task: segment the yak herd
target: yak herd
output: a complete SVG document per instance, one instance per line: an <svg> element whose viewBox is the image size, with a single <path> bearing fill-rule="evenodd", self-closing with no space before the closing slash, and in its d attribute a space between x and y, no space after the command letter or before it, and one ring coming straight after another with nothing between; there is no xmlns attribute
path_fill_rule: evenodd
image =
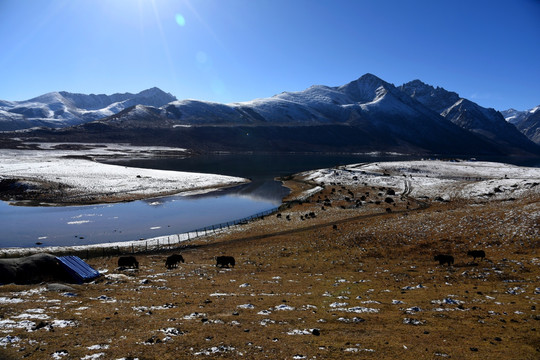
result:
<svg viewBox="0 0 540 360"><path fill-rule="evenodd" d="M139 263L134 256L121 256L118 260L118 267L123 268L139 268ZM179 254L174 254L167 257L165 261L165 268L169 269L177 268L179 263L185 263L183 256ZM235 267L235 258L231 256L216 256L216 267Z"/></svg>
<svg viewBox="0 0 540 360"><path fill-rule="evenodd" d="M118 260L118 267L123 268L139 268L139 263L134 256L121 256ZM177 268L179 263L185 263L183 256L179 254L174 254L167 257L165 261L165 268L170 269ZM231 256L218 256L214 259L216 260L216 267L235 267L235 258ZM450 266L454 264L454 258L452 255L444 254L438 254L434 256L434 260L439 262L440 266L446 264ZM486 254L484 250L471 250L467 252L467 256L473 257L473 261L476 261L476 258L485 259Z"/></svg>
<svg viewBox="0 0 540 360"><path fill-rule="evenodd" d="M448 266L453 265L454 261L454 257L451 255L441 254L439 254L434 256L434 260L439 262L440 266L441 265L447 264ZM471 250L467 252L467 256L473 257L473 261L476 261L476 258L484 259L486 255L484 250Z"/></svg>

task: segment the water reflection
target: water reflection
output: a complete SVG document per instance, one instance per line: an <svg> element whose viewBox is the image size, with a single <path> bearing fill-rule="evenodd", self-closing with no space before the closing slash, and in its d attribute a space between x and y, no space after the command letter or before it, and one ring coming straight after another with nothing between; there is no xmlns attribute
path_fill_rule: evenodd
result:
<svg viewBox="0 0 540 360"><path fill-rule="evenodd" d="M23 247L34 246L36 242L41 242L45 246L78 245L134 240L184 232L210 225L234 220L275 207L275 202L259 201L234 195L220 194L207 194L203 196L174 196L108 205L77 206L52 208L48 207L14 207L2 202L0 206L0 226L3 230L0 236L0 247L22 246Z"/></svg>
<svg viewBox="0 0 540 360"><path fill-rule="evenodd" d="M214 173L251 178L252 183L213 192L186 196L173 196L109 205L74 206L68 207L14 207L0 201L0 247L20 246L25 247L34 246L37 241L46 246L75 245L137 240L139 239L179 233L211 225L239 219L278 206L289 191L273 178L308 170L355 163L381 161L408 160L415 159L411 157L381 157L361 155L314 155L215 155L201 156L185 159L164 159L124 162L120 165L169 170ZM539 166L538 159L491 159L485 160L508 162L518 165Z"/></svg>

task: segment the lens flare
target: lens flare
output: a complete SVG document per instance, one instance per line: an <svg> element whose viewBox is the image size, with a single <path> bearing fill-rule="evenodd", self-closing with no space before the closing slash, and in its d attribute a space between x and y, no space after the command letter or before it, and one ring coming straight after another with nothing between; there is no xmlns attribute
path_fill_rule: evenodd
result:
<svg viewBox="0 0 540 360"><path fill-rule="evenodd" d="M196 59L198 63L203 64L207 63L208 59L208 58L207 54L203 51L198 51L196 54Z"/></svg>
<svg viewBox="0 0 540 360"><path fill-rule="evenodd" d="M182 27L185 26L185 18L180 14L176 14L175 17L176 23L180 26Z"/></svg>

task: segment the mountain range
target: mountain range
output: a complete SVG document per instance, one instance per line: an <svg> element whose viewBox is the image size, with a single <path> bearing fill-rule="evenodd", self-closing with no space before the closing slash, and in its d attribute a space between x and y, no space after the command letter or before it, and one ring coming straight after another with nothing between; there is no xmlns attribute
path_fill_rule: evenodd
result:
<svg viewBox="0 0 540 360"><path fill-rule="evenodd" d="M540 147L532 142L498 111L485 108L450 91L415 80L397 87L371 74L365 74L360 78L342 86L334 87L317 85L300 92L284 92L275 96L246 102L226 104L195 100L179 100L155 87L137 94L91 95L52 93L24 102L0 102L0 123L11 123L6 115L16 114L19 128L53 123L59 129L41 128L24 132L24 138L51 141L97 141L130 142L136 144L179 146L197 151L318 152L361 152L374 151L427 154L507 155L512 154L540 154Z"/></svg>
<svg viewBox="0 0 540 360"><path fill-rule="evenodd" d="M524 134L531 140L536 143L540 145L540 105L530 110L524 111L518 111L514 109L505 110L501 112L507 121L513 124Z"/></svg>
<svg viewBox="0 0 540 360"><path fill-rule="evenodd" d="M76 125L111 116L127 108L137 105L142 105L158 107L178 99L172 95L154 87L135 94L130 93L107 95L101 94L97 95L93 94L89 95L65 92L51 92L29 100L21 101L0 101L0 131L16 130L42 126L56 128Z"/></svg>

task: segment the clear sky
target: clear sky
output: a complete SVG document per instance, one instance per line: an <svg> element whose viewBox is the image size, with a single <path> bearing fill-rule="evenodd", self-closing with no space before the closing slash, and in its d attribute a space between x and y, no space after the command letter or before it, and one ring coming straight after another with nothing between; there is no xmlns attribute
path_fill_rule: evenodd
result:
<svg viewBox="0 0 540 360"><path fill-rule="evenodd" d="M0 0L0 100L24 100L52 91L91 93L137 92L155 86L182 99L190 98L227 103L271 96L284 91L300 91L314 84L336 86L347 83L368 72L396 85L415 79L453 91L484 106L502 110L512 107L522 111L540 105L540 0L394 0L32 0Z"/></svg>

